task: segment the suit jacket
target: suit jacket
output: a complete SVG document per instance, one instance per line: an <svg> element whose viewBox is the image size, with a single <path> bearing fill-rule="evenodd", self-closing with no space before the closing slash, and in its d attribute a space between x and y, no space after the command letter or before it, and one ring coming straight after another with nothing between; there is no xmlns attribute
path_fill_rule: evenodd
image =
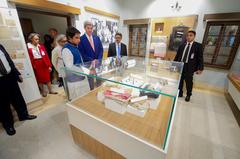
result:
<svg viewBox="0 0 240 159"><path fill-rule="evenodd" d="M19 75L22 75L20 73L15 66L11 58L3 46L0 44L0 49L4 54L11 68L11 74L14 76L15 80L21 82L20 77L19 79Z"/></svg>
<svg viewBox="0 0 240 159"><path fill-rule="evenodd" d="M38 47L41 54L42 59L44 62L46 66L46 67L50 68L48 67L52 67L51 61L50 60L48 56L48 54L44 46L44 45L39 44ZM28 46L28 51L31 62L34 70L39 69L37 68L40 67L35 64L35 60L33 54L32 48Z"/></svg>
<svg viewBox="0 0 240 159"><path fill-rule="evenodd" d="M189 69L188 70L192 73L198 70L202 70L204 69L203 58L203 51L202 44L201 44L197 42L193 42L191 49L189 53L188 64ZM185 47L187 43L183 43L185 44L180 45L178 49L177 53L174 60L175 61L181 62L182 57L184 50Z"/></svg>
<svg viewBox="0 0 240 159"><path fill-rule="evenodd" d="M92 35L93 40L94 44L95 52L93 49L91 46L91 45L85 33L82 37L81 35L81 40L78 46L78 48L82 56L84 62L92 61L96 59L97 59L101 60L103 56L103 47L101 41L98 36Z"/></svg>
<svg viewBox="0 0 240 159"><path fill-rule="evenodd" d="M117 55L116 50L116 43L111 43L110 45L109 43L108 53L108 57L112 57ZM121 50L120 55L123 56L127 56L127 48L125 44L121 43Z"/></svg>

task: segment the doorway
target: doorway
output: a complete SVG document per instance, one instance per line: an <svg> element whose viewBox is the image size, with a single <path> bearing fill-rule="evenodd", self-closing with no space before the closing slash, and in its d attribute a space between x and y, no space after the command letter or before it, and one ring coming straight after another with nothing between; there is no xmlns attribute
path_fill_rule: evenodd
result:
<svg viewBox="0 0 240 159"><path fill-rule="evenodd" d="M48 10L40 9L34 9L36 8L29 9L25 7L27 6L16 6L17 10L24 37L26 43L28 43L28 37L30 33L38 33L40 36L40 44L42 44L45 48L49 58L52 63L52 51L56 45L55 41L57 34L66 34L66 29L72 24L71 21L71 14L65 13L61 13ZM52 85L53 84L58 84L58 76L57 72L54 67L52 67L51 76ZM51 33L50 35L50 29L51 30L52 35ZM53 34L52 32L56 32Z"/></svg>
<svg viewBox="0 0 240 159"><path fill-rule="evenodd" d="M147 34L148 26L147 24L140 24L138 25L129 25L129 52L130 56L136 56L145 57L146 55L147 38Z"/></svg>
<svg viewBox="0 0 240 159"><path fill-rule="evenodd" d="M20 7L17 7L19 18L21 25L23 31L24 37L27 43L27 38L30 33L35 32L39 34L41 38L40 39L41 43L44 43L44 39L43 38L48 32L49 28L53 28L57 30L59 34L65 34L65 32L68 26L71 26L71 16L66 14L61 14L52 12L36 10L32 9L28 9Z"/></svg>

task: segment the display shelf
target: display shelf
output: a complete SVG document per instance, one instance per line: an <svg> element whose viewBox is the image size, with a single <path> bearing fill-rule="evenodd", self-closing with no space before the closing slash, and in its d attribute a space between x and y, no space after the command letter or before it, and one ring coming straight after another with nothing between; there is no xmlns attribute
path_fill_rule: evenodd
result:
<svg viewBox="0 0 240 159"><path fill-rule="evenodd" d="M101 61L93 61L85 63L79 66L75 66L72 68L65 68L65 75L64 80L67 92L70 95L76 94L68 98L73 100L68 103L68 111L69 121L72 128L74 139L78 139L80 135L90 138L98 146L102 144L102 148L110 149L125 158L139 158L143 156L152 158L162 158L166 155L175 111L178 91L178 86L181 75L183 64L177 62L152 59L132 58L122 57L121 59L111 58ZM125 150L129 145L134 147L140 152ZM75 84L79 86L81 82L81 87L71 87ZM84 145L85 149L89 150L90 146ZM76 143L83 145L85 144L75 140ZM112 141L109 141L108 135L111 136ZM91 90L88 88L95 86L95 88ZM92 150L92 153L96 155L96 152ZM97 157L102 156L98 154ZM79 91L81 93L75 93Z"/></svg>

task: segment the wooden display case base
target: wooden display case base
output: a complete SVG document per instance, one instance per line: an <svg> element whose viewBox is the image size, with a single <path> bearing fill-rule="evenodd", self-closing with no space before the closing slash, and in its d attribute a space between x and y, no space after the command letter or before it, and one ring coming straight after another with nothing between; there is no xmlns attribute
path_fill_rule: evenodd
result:
<svg viewBox="0 0 240 159"><path fill-rule="evenodd" d="M175 106L173 108L173 102L171 98L166 96L162 97L158 107L156 110L148 110L143 118L128 113L120 114L107 109L102 102L96 101L97 94L97 90L95 90L81 97L76 99L70 103L67 103L67 109L69 122L75 143L79 145L84 149L98 158L109 159L127 158L132 159L150 158L151 159L164 159L166 156L170 136L177 102L174 102ZM164 147L164 137L168 137ZM172 120L168 121L170 114L172 116ZM168 135L166 134L168 130Z"/></svg>
<svg viewBox="0 0 240 159"><path fill-rule="evenodd" d="M114 151L108 147L101 143L96 140L90 136L72 125L70 125L70 126L72 133L73 138L75 143L80 146L88 152L95 156L96 156L97 159L126 159L118 153Z"/></svg>

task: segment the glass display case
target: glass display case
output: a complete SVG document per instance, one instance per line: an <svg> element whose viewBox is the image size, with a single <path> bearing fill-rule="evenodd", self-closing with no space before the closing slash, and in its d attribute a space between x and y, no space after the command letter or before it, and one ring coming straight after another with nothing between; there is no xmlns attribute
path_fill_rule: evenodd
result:
<svg viewBox="0 0 240 159"><path fill-rule="evenodd" d="M99 157L107 152L98 153L97 146L104 147L123 158L153 158L161 158L166 154L176 106L178 94L178 87L183 65L183 63L153 59L123 57L119 59L111 57L101 61L97 60L89 62L70 68L65 68L65 75L64 79L65 87L69 100L72 100L68 104L68 112L69 120L75 142L81 145L86 149ZM92 146L83 143L83 138L91 140ZM127 146L135 150L128 150ZM108 140L111 136L111 141Z"/></svg>

